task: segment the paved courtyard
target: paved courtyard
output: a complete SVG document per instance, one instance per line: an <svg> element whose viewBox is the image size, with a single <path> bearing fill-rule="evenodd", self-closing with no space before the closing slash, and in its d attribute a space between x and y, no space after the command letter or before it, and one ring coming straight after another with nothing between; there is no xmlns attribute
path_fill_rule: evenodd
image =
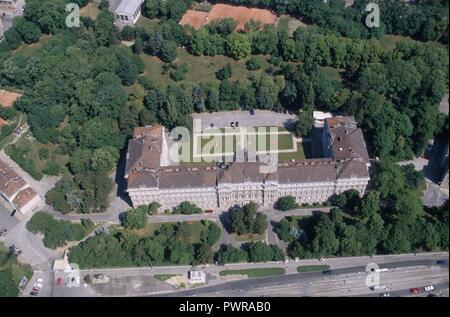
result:
<svg viewBox="0 0 450 317"><path fill-rule="evenodd" d="M231 123L239 122L239 127L260 127L264 126L269 127L286 127L291 125L297 121L297 117L293 114L273 113L275 112L264 110L255 110L254 115L251 114L250 111L235 111L223 112L207 113L193 114L194 124L196 119L200 119L200 126L202 131L208 128L212 125L217 128L231 127Z"/></svg>

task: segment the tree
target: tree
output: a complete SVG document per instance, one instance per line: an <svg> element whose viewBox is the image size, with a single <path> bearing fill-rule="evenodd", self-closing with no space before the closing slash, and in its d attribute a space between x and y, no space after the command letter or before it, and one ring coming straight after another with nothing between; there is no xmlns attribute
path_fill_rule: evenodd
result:
<svg viewBox="0 0 450 317"><path fill-rule="evenodd" d="M41 30L39 29L38 25L32 22L26 20L25 18L21 17L17 17L14 21L14 28L19 32L22 37L23 41L28 44L34 43L38 41L41 34Z"/></svg>
<svg viewBox="0 0 450 317"><path fill-rule="evenodd" d="M194 264L208 264L213 262L213 258L214 256L210 246L205 244L199 244L195 246Z"/></svg>
<svg viewBox="0 0 450 317"><path fill-rule="evenodd" d="M202 212L202 209L197 206L193 203L186 201L181 203L172 211L176 214L197 214Z"/></svg>
<svg viewBox="0 0 450 317"><path fill-rule="evenodd" d="M165 41L164 41L161 47L161 51L160 54L161 58L164 62L169 63L173 62L176 59L177 55L177 44L173 41L167 40Z"/></svg>
<svg viewBox="0 0 450 317"><path fill-rule="evenodd" d="M138 77L139 73L137 65L131 54L120 53L118 56L118 60L119 64L117 71L117 75L121 78L123 84L127 86L130 86L134 84Z"/></svg>
<svg viewBox="0 0 450 317"><path fill-rule="evenodd" d="M262 62L258 59L254 57L252 57L246 62L246 66L247 70L252 71L258 70L262 68Z"/></svg>
<svg viewBox="0 0 450 317"><path fill-rule="evenodd" d="M114 24L114 16L111 12L107 11L101 11L96 18L94 27L98 44L104 46L109 46L114 44L118 41L119 37L119 32L117 28Z"/></svg>
<svg viewBox="0 0 450 317"><path fill-rule="evenodd" d="M137 208L138 209L132 209L128 210L125 212L123 224L125 228L130 229L140 229L144 228L147 223L147 214L145 210Z"/></svg>
<svg viewBox="0 0 450 317"><path fill-rule="evenodd" d="M285 197L280 197L277 201L275 205L276 209L278 209L282 211L286 211L299 208L300 207L298 203L296 201L295 197L291 196L283 196Z"/></svg>
<svg viewBox="0 0 450 317"><path fill-rule="evenodd" d="M17 49L23 42L21 34L13 27L13 28L8 29L4 34L5 41L6 41L10 49L13 50Z"/></svg>
<svg viewBox="0 0 450 317"><path fill-rule="evenodd" d="M305 111L301 111L297 117L298 120L297 120L295 128L296 134L297 136L302 137L306 136L310 133L312 129L314 124L314 120L313 116L312 111L309 110Z"/></svg>
<svg viewBox="0 0 450 317"><path fill-rule="evenodd" d="M221 231L219 227L214 223L210 223L207 227L207 229L202 231L201 233L201 237L200 238L201 242L211 247L219 240L221 235Z"/></svg>
<svg viewBox="0 0 450 317"><path fill-rule="evenodd" d="M222 245L220 249L217 254L217 258L218 262L222 265L229 263L236 263L243 262L247 260L247 253L243 250L239 248L236 248L231 245Z"/></svg>
<svg viewBox="0 0 450 317"><path fill-rule="evenodd" d="M230 209L229 214L231 227L231 231L240 235L250 233L255 233L260 234L264 233L267 227L266 217L263 213L257 212L258 205L252 202L240 207L236 206Z"/></svg>
<svg viewBox="0 0 450 317"><path fill-rule="evenodd" d="M268 245L262 242L258 241L258 242L251 242L247 248L249 262L260 262L277 261L284 260L284 255L277 245Z"/></svg>
<svg viewBox="0 0 450 317"><path fill-rule="evenodd" d="M335 234L335 226L328 216L323 215L319 223L315 228L315 234L314 238L312 242L312 249L315 255L319 256L334 255L338 251L339 245L339 241Z"/></svg>
<svg viewBox="0 0 450 317"><path fill-rule="evenodd" d="M227 37L227 52L229 56L237 60L245 58L251 53L251 44L249 39L247 35L243 34L235 33L233 33Z"/></svg>
<svg viewBox="0 0 450 317"><path fill-rule="evenodd" d="M230 63L227 63L225 66L217 71L216 74L217 79L222 80L227 80L231 78L232 76L232 68Z"/></svg>

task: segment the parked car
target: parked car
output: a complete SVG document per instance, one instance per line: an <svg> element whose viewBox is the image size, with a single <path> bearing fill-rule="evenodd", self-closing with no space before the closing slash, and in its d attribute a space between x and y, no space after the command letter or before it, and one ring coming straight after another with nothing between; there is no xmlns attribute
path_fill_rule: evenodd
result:
<svg viewBox="0 0 450 317"><path fill-rule="evenodd" d="M378 296L383 297L390 297L390 293L382 293Z"/></svg>
<svg viewBox="0 0 450 317"><path fill-rule="evenodd" d="M208 213L213 213L213 210L205 210L204 212L210 214Z"/></svg>
<svg viewBox="0 0 450 317"><path fill-rule="evenodd" d="M63 281L64 280L60 277L58 277L57 280L56 284L57 286L61 286Z"/></svg>
<svg viewBox="0 0 450 317"><path fill-rule="evenodd" d="M437 260L436 263L440 265L444 265L448 264L448 260Z"/></svg>
<svg viewBox="0 0 450 317"><path fill-rule="evenodd" d="M431 285L426 286L424 287L424 291L429 292L433 291L434 289L435 288Z"/></svg>
<svg viewBox="0 0 450 317"><path fill-rule="evenodd" d="M38 294L39 293L35 291L31 291L30 294L32 296L37 296Z"/></svg>
<svg viewBox="0 0 450 317"><path fill-rule="evenodd" d="M417 294L421 292L419 288L413 288L409 290L411 291L410 292L414 294Z"/></svg>

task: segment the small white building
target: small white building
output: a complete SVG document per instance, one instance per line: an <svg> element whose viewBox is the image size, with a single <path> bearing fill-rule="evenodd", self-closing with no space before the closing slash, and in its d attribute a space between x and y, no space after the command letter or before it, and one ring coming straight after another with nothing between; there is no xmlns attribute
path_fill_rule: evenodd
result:
<svg viewBox="0 0 450 317"><path fill-rule="evenodd" d="M201 271L189 271L188 274L190 284L204 284L206 281L206 276L205 272Z"/></svg>
<svg viewBox="0 0 450 317"><path fill-rule="evenodd" d="M144 1L145 0L121 0L114 12L116 20L116 24L124 26L128 25L132 26L136 23L139 18L141 14L141 7Z"/></svg>

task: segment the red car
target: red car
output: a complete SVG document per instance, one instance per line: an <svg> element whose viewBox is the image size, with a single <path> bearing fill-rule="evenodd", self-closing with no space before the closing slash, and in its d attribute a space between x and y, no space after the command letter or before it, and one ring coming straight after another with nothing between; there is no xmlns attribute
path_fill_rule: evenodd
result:
<svg viewBox="0 0 450 317"><path fill-rule="evenodd" d="M213 210L205 210L205 213L213 213Z"/></svg>
<svg viewBox="0 0 450 317"><path fill-rule="evenodd" d="M420 289L418 288L414 288L410 289L410 292L414 294L416 294L420 293Z"/></svg>
<svg viewBox="0 0 450 317"><path fill-rule="evenodd" d="M57 286L61 286L63 281L63 280L60 276L57 280Z"/></svg>

